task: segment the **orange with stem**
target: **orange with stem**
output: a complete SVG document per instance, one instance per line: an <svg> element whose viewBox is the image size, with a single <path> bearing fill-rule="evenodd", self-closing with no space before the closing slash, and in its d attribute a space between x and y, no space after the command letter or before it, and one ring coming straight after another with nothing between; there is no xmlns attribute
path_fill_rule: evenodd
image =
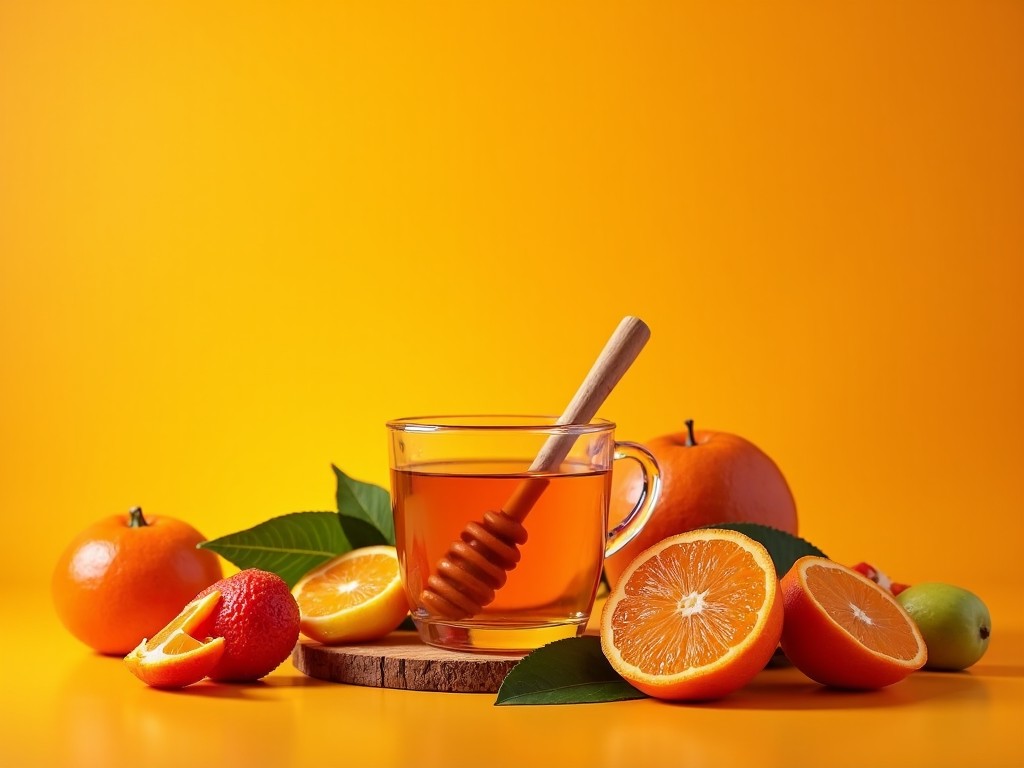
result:
<svg viewBox="0 0 1024 768"><path fill-rule="evenodd" d="M101 653L122 655L131 650L145 637L151 637L172 619L201 590L221 578L222 570L217 554L196 547L205 538L195 528L175 518L163 516L144 517L141 508L135 506L128 514L108 517L83 530L60 555L52 577L51 590L57 614L68 630L80 640Z"/></svg>

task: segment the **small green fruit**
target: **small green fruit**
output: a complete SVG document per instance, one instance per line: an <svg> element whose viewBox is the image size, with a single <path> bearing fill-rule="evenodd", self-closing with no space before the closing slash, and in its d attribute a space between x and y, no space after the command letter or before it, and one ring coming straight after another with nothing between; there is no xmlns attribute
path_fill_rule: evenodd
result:
<svg viewBox="0 0 1024 768"><path fill-rule="evenodd" d="M913 585L900 593L896 598L915 621L925 640L929 657L924 668L935 670L962 670L976 663L984 654L988 647L991 628L990 614L984 603L973 593L965 589L944 583L928 582Z"/></svg>

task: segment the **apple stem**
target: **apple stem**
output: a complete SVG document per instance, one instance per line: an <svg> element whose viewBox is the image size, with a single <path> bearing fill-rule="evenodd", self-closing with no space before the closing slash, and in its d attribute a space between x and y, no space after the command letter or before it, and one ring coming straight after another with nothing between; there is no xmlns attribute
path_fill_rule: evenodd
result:
<svg viewBox="0 0 1024 768"><path fill-rule="evenodd" d="M137 528L146 527L148 524L143 516L141 507L137 506L130 509L129 513L130 517L128 527Z"/></svg>
<svg viewBox="0 0 1024 768"><path fill-rule="evenodd" d="M692 447L696 445L696 440L694 430L694 419L689 419L684 422L687 428L687 436L685 445L688 447Z"/></svg>

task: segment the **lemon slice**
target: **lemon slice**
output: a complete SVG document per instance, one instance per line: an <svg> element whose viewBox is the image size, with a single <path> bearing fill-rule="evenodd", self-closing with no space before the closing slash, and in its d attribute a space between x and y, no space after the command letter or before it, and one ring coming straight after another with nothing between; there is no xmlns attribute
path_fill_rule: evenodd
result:
<svg viewBox="0 0 1024 768"><path fill-rule="evenodd" d="M397 552L393 546L380 545L360 548L341 555L310 571L291 589L300 609L300 631L309 638L323 644L355 643L379 639L396 629L408 613L409 609L400 576Z"/></svg>

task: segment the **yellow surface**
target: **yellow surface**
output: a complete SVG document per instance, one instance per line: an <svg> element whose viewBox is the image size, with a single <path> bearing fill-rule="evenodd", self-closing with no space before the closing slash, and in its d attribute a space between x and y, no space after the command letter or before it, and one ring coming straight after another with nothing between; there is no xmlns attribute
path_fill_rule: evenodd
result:
<svg viewBox="0 0 1024 768"><path fill-rule="evenodd" d="M5 668L0 763L171 764L201 741L214 759L239 753L262 765L283 754L298 764L346 747L394 765L427 762L486 741L500 763L549 742L550 762L601 764L674 754L709 763L739 750L777 764L795 726L836 764L879 743L889 750L935 750L935 759L1004 748L1020 762L1020 638L1024 379L1024 4L1010 0L682 3L88 2L0 2L0 504L5 528L3 599ZM967 676L921 677L893 692L854 698L812 692L787 673L720 705L680 708L641 703L565 709L493 710L487 700L320 687L285 671L258 689L200 689L171 697L140 689L111 662L87 656L57 628L46 603L49 570L74 530L130 505L183 518L215 537L289 511L333 508L332 461L354 477L386 483L385 419L429 412L559 412L608 333L627 312L646 318L654 337L600 414L619 423L618 437L641 440L681 428L685 418L747 436L777 460L795 490L803 534L840 562L871 561L900 581L949 580L980 593L1000 626L1017 627L990 664ZM31 597L39 602L26 619L10 611Z"/></svg>
<svg viewBox="0 0 1024 768"><path fill-rule="evenodd" d="M126 671L120 660L91 654L62 633L45 607L19 602L35 632L31 653L9 630L0 635L0 651L19 662L4 664L4 711L0 726L0 763L6 767L129 768L198 765L250 768L267 766L454 767L486 765L495 768L550 765L625 768L636 766L725 766L937 768L972 766L1015 768L1024 763L1024 626L1018 614L995 628L989 652L978 665L963 673L918 672L902 682L878 692L850 693L825 690L793 669L765 670L747 687L724 700L700 704L673 704L647 700L586 705L494 707L491 694L448 694L376 689L322 682L303 676L288 661L261 684L221 685L204 682L174 694L148 688Z"/></svg>

